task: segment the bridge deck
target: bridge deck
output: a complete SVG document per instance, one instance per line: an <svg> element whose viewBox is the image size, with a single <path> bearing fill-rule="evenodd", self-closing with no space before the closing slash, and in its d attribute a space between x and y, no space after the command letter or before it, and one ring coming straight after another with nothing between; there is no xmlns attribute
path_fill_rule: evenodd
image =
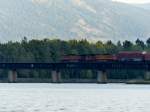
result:
<svg viewBox="0 0 150 112"><path fill-rule="evenodd" d="M106 61L107 62L102 61L104 62L67 62L51 63L0 63L0 69L97 69L101 70L110 69L137 69L150 70L150 61L145 61L147 62L143 61L139 62L131 61L121 62L123 61L111 61L113 62L109 61L110 62Z"/></svg>

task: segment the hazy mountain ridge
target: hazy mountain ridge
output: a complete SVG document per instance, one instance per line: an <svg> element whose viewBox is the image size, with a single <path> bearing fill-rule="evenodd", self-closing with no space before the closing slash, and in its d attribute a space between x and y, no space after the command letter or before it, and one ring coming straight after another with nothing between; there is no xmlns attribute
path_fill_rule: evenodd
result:
<svg viewBox="0 0 150 112"><path fill-rule="evenodd" d="M148 4L138 4L135 6L142 8L146 10L149 10L150 12L150 3L146 3Z"/></svg>
<svg viewBox="0 0 150 112"><path fill-rule="evenodd" d="M136 38L146 38L150 36L150 26L149 22L150 18L150 12L140 7L139 9L137 6L113 2L109 0L51 0L2 0L0 7L0 41L17 40L22 38L25 36L29 38L44 38L49 37L53 38L58 37L62 39L70 39L74 38L78 39L82 38L86 38L90 40L106 40L110 39L116 41L114 40L127 39L133 40Z"/></svg>

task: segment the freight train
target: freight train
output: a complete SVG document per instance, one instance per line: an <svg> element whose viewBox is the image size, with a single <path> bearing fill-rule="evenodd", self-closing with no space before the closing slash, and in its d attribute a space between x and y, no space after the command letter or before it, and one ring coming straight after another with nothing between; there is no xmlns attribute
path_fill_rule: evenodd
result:
<svg viewBox="0 0 150 112"><path fill-rule="evenodd" d="M117 54L112 54L114 55L108 54L101 54L85 55L67 55L63 56L62 60L60 61L65 62L80 62L78 61L83 62L91 62L106 61L150 61L150 53L142 52L131 52L128 51L124 52L120 52Z"/></svg>

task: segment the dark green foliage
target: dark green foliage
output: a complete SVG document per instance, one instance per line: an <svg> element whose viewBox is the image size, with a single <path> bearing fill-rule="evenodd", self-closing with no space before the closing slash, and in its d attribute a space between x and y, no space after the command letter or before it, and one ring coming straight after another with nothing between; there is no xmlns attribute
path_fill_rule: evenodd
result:
<svg viewBox="0 0 150 112"><path fill-rule="evenodd" d="M133 50L133 46L132 42L131 42L127 40L126 39L123 43L123 50L128 51L129 51Z"/></svg>
<svg viewBox="0 0 150 112"><path fill-rule="evenodd" d="M146 42L148 47L149 45L150 47L150 38L148 38Z"/></svg>

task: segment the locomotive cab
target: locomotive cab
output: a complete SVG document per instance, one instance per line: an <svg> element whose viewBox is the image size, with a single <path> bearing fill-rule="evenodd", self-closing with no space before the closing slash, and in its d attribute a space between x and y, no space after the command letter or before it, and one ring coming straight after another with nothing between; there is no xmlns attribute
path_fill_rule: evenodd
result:
<svg viewBox="0 0 150 112"><path fill-rule="evenodd" d="M143 61L144 60L144 56L142 52L135 52L137 51L133 52L128 51L124 52L121 52L117 54L117 60L120 61Z"/></svg>

